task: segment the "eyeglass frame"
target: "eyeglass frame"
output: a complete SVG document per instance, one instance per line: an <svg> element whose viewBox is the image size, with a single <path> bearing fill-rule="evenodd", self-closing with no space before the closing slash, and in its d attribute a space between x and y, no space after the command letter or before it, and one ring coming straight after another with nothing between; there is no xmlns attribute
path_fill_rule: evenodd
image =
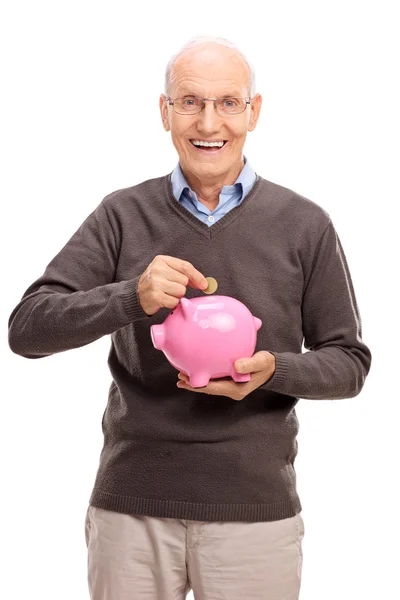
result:
<svg viewBox="0 0 400 600"><path fill-rule="evenodd" d="M192 97L197 99L202 100L202 105L199 111L195 113L176 113L185 116L191 116L196 115L201 113L205 106L205 100L209 100L214 102L214 108L217 112L217 114L222 114L217 111L216 102L217 100L232 99L238 99L245 100L246 106L241 112L237 113L233 113L230 115L227 113L221 116L235 116L243 113L246 109L248 104L251 104L251 97L238 97L228 96L220 98L213 97L209 98L205 98L197 97L193 95L186 95L174 99L173 101L170 96L166 96L166 100L169 105L173 106L175 112L174 102L178 99L188 97Z"/></svg>

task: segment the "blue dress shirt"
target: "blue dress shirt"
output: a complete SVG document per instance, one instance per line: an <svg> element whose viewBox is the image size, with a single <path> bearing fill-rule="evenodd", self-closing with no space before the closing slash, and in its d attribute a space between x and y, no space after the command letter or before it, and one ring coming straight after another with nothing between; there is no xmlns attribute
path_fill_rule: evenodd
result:
<svg viewBox="0 0 400 600"><path fill-rule="evenodd" d="M223 186L219 198L219 202L215 209L211 211L197 199L196 193L190 188L182 172L179 161L171 176L171 180L174 197L194 215L210 227L233 208L239 205L252 188L256 179L256 175L245 156L243 155L245 163L237 179L233 185Z"/></svg>

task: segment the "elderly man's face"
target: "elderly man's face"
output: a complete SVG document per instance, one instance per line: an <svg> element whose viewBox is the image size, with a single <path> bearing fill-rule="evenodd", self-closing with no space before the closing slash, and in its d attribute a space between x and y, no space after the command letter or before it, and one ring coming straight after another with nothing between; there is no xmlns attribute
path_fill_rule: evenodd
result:
<svg viewBox="0 0 400 600"><path fill-rule="evenodd" d="M243 165L242 152L247 133L256 127L263 98L257 93L243 113L232 115L219 115L215 109L212 101L206 101L202 111L195 115L181 115L174 112L173 107L166 102L164 93L160 97L160 109L165 131L171 131L172 141L178 153L182 168L194 178L206 182L215 183L219 181L223 184L233 177L237 177ZM209 44L198 48L194 48L184 54L176 61L172 75L172 85L169 96L173 99L187 95L219 98L227 96L249 98L249 73L246 65L239 55L231 49L215 44ZM220 151L209 154L194 147L190 140L219 141L228 141Z"/></svg>

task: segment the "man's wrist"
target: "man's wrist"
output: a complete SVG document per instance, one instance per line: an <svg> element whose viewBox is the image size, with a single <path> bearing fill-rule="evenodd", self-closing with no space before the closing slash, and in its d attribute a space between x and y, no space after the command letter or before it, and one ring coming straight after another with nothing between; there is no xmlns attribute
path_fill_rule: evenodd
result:
<svg viewBox="0 0 400 600"><path fill-rule="evenodd" d="M273 375L275 374L276 368L276 358L274 354L270 353L270 354L272 358L272 370L271 370L268 378L266 382L267 382L272 379Z"/></svg>

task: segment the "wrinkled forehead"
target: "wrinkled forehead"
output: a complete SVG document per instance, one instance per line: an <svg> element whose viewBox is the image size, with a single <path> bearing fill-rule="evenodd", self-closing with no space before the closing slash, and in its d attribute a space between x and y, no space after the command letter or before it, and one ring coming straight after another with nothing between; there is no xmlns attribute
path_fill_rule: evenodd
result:
<svg viewBox="0 0 400 600"><path fill-rule="evenodd" d="M205 96L209 95L221 97L228 96L238 96L247 95L250 75L246 64L240 55L228 48L222 47L218 49L205 49L187 52L177 59L171 72L171 92L181 95L192 94Z"/></svg>
<svg viewBox="0 0 400 600"><path fill-rule="evenodd" d="M248 95L247 86L243 86L233 83L219 81L215 82L205 81L202 83L197 82L190 83L189 81L185 81L174 88L176 96L187 96L191 95L195 96L224 98L227 97L240 97Z"/></svg>

